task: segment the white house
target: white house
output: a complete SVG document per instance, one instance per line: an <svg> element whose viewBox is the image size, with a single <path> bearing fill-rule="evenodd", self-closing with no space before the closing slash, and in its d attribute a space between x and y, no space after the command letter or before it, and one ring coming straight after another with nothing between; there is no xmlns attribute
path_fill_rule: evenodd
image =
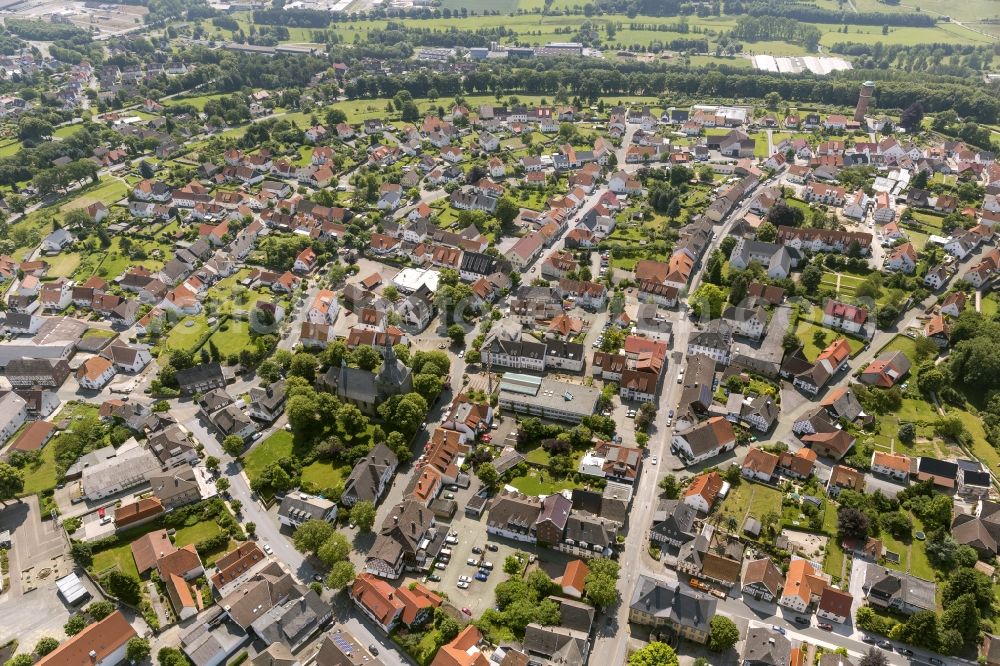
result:
<svg viewBox="0 0 1000 666"><path fill-rule="evenodd" d="M93 390L99 390L109 382L115 375L115 369L113 363L107 359L101 356L95 356L86 360L79 368L76 375L79 384L81 388Z"/></svg>
<svg viewBox="0 0 1000 666"><path fill-rule="evenodd" d="M307 319L309 323L316 324L335 324L340 307L334 292L325 289L318 291L307 313Z"/></svg>
<svg viewBox="0 0 1000 666"><path fill-rule="evenodd" d="M731 423L722 416L715 416L686 430L673 433L671 449L676 450L686 464L691 465L713 457L723 452L732 450L736 444L735 434Z"/></svg>
<svg viewBox="0 0 1000 666"><path fill-rule="evenodd" d="M24 422L27 416L27 402L21 397L12 391L0 397L0 441L7 441L20 427Z"/></svg>

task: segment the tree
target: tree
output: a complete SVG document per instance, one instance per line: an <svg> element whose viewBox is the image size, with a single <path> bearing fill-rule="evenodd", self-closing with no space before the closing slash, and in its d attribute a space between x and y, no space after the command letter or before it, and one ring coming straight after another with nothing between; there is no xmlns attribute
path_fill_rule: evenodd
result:
<svg viewBox="0 0 1000 666"><path fill-rule="evenodd" d="M248 537L253 538L256 533L256 523L252 521L249 521L243 524L244 529Z"/></svg>
<svg viewBox="0 0 1000 666"><path fill-rule="evenodd" d="M912 423L904 423L900 425L898 432L898 437L902 443L911 444L915 440L916 432L916 426Z"/></svg>
<svg viewBox="0 0 1000 666"><path fill-rule="evenodd" d="M381 365L382 359L378 351L369 345L360 345L354 351L354 359L359 368L370 371Z"/></svg>
<svg viewBox="0 0 1000 666"><path fill-rule="evenodd" d="M679 666L679 660L673 648L664 643L658 642L653 642L640 649L630 655L628 659L628 666Z"/></svg>
<svg viewBox="0 0 1000 666"><path fill-rule="evenodd" d="M89 625L90 623L85 615L81 613L77 613L70 617L64 626L64 630L67 636L72 636L77 634Z"/></svg>
<svg viewBox="0 0 1000 666"><path fill-rule="evenodd" d="M520 206L510 197L504 196L499 199L496 206L494 214L503 226L510 226L520 213Z"/></svg>
<svg viewBox="0 0 1000 666"><path fill-rule="evenodd" d="M222 477L217 480L215 484L217 489L222 492L226 492L230 487L230 482L228 478Z"/></svg>
<svg viewBox="0 0 1000 666"><path fill-rule="evenodd" d="M867 515L859 509L848 506L842 506L838 511L838 529L840 534L847 537L862 538L866 537L868 532L869 519Z"/></svg>
<svg viewBox="0 0 1000 666"><path fill-rule="evenodd" d="M59 641L54 638L45 636L39 639L34 648L34 654L40 657L50 653L59 646Z"/></svg>
<svg viewBox="0 0 1000 666"><path fill-rule="evenodd" d="M503 569L505 573L512 576L518 574L521 570L521 560L515 555L510 555L505 558Z"/></svg>
<svg viewBox="0 0 1000 666"><path fill-rule="evenodd" d="M816 293L822 281L823 271L817 265L811 264L804 269L800 278L800 282L806 293Z"/></svg>
<svg viewBox="0 0 1000 666"><path fill-rule="evenodd" d="M157 659L159 666L188 666L190 663L185 655L179 649L171 647L163 647L157 654Z"/></svg>
<svg viewBox="0 0 1000 666"><path fill-rule="evenodd" d="M15 656L5 662L4 666L32 666L34 659L31 655L22 653Z"/></svg>
<svg viewBox="0 0 1000 666"><path fill-rule="evenodd" d="M973 596L980 611L984 613L991 613L994 597L991 583L989 577L975 569L967 568L959 568L952 572L943 590L943 605L945 609L962 596L968 594Z"/></svg>
<svg viewBox="0 0 1000 666"><path fill-rule="evenodd" d="M673 474L667 474L660 482L660 487L663 491L663 494L666 499L678 499L680 492L680 486L676 478Z"/></svg>
<svg viewBox="0 0 1000 666"><path fill-rule="evenodd" d="M376 517L376 509L373 503L367 500L356 502L350 509L350 521L355 525L363 532L370 532L374 524Z"/></svg>
<svg viewBox="0 0 1000 666"><path fill-rule="evenodd" d="M315 374L319 364L318 360L314 355L307 352L298 352L293 356L289 370L289 375L294 376L301 377L311 384L315 379Z"/></svg>
<svg viewBox="0 0 1000 666"><path fill-rule="evenodd" d="M220 461L218 457L210 455L205 459L205 467L212 471L217 471L220 465Z"/></svg>
<svg viewBox="0 0 1000 666"><path fill-rule="evenodd" d="M476 475L486 488L492 489L496 487L499 481L500 476L492 463L487 462L480 465L479 466L476 471Z"/></svg>
<svg viewBox="0 0 1000 666"><path fill-rule="evenodd" d="M924 115L922 104L917 100L903 111L900 117L900 126L910 132L920 128Z"/></svg>
<svg viewBox="0 0 1000 666"><path fill-rule="evenodd" d="M116 608L114 604L105 600L94 602L87 607L86 611L92 620L97 621L102 620L112 614Z"/></svg>
<svg viewBox="0 0 1000 666"><path fill-rule="evenodd" d="M24 475L23 471L14 467L7 463L0 463L0 503L15 497L23 491L24 485Z"/></svg>
<svg viewBox="0 0 1000 666"><path fill-rule="evenodd" d="M128 642L126 646L126 658L133 662L139 662L143 661L149 657L151 651L149 642L147 639L137 636L133 636Z"/></svg>
<svg viewBox="0 0 1000 666"><path fill-rule="evenodd" d="M131 605L137 605L141 599L140 586L139 580L133 576L121 572L116 570L111 570L105 577L103 582L104 586L110 593L124 602Z"/></svg>
<svg viewBox="0 0 1000 666"><path fill-rule="evenodd" d="M223 450L231 456L235 457L240 455L245 447L245 442L240 436L233 434L225 437L222 443Z"/></svg>
<svg viewBox="0 0 1000 666"><path fill-rule="evenodd" d="M770 243L775 241L777 237L777 229L773 223L766 221L761 224L756 233L756 239L760 241Z"/></svg>
<svg viewBox="0 0 1000 666"><path fill-rule="evenodd" d="M592 604L599 607L607 607L613 604L617 598L617 591L616 587L619 568L617 562L603 558L595 558L590 563L590 573L586 576L584 586L585 594Z"/></svg>
<svg viewBox="0 0 1000 666"><path fill-rule="evenodd" d="M726 651L734 647L738 641L740 636L737 626L727 617L720 615L714 615L710 621L710 633L708 641L708 648L713 651L720 652Z"/></svg>
<svg viewBox="0 0 1000 666"><path fill-rule="evenodd" d="M350 404L342 404L337 412L336 421L340 433L346 440L350 440L360 434L365 433L369 424L369 419L361 411L357 406Z"/></svg>
<svg viewBox="0 0 1000 666"><path fill-rule="evenodd" d="M242 501L238 499L232 499L229 503L232 510L234 514L239 515L241 514L242 505Z"/></svg>
<svg viewBox="0 0 1000 666"><path fill-rule="evenodd" d="M298 551L305 553L316 553L318 550L334 532L333 528L328 522L317 519L312 519L307 521L298 527L293 535L293 543Z"/></svg>
<svg viewBox="0 0 1000 666"><path fill-rule="evenodd" d="M356 576L356 573L353 564L349 561L345 560L334 563L326 579L326 586L335 590L339 590L350 584Z"/></svg>
<svg viewBox="0 0 1000 666"><path fill-rule="evenodd" d="M451 339L452 343L459 346L463 344L465 340L465 330L460 324L453 324L447 328L447 336Z"/></svg>
<svg viewBox="0 0 1000 666"><path fill-rule="evenodd" d="M345 536L338 532L333 531L330 535L317 550L317 556L327 567L331 567L336 563L347 559L351 549L351 545Z"/></svg>
<svg viewBox="0 0 1000 666"><path fill-rule="evenodd" d="M898 640L915 646L933 650L937 650L939 633L938 624L938 615L932 611L919 611L908 618L899 632Z"/></svg>
<svg viewBox="0 0 1000 666"><path fill-rule="evenodd" d="M971 593L962 595L948 604L943 613L940 622L942 630L954 629L961 635L963 641L970 641L977 637L980 625L980 614L976 601L975 595Z"/></svg>
<svg viewBox="0 0 1000 666"><path fill-rule="evenodd" d="M712 319L716 319L720 317L722 313L722 308L726 301L726 293L719 286L712 284L702 284L688 300L696 317L707 317Z"/></svg>
<svg viewBox="0 0 1000 666"><path fill-rule="evenodd" d="M888 666L888 661L885 653L881 650L871 647L868 651L862 658L858 666Z"/></svg>
<svg viewBox="0 0 1000 666"><path fill-rule="evenodd" d="M91 544L85 542L73 541L71 548L71 556L75 563L85 568L89 568L93 560L93 553Z"/></svg>

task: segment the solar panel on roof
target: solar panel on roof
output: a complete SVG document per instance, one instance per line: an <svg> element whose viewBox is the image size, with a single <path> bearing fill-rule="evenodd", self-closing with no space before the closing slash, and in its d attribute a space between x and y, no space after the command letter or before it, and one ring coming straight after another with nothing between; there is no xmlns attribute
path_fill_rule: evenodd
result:
<svg viewBox="0 0 1000 666"><path fill-rule="evenodd" d="M332 639L336 646L346 655L352 655L352 648L351 644L342 637L338 635L334 635Z"/></svg>

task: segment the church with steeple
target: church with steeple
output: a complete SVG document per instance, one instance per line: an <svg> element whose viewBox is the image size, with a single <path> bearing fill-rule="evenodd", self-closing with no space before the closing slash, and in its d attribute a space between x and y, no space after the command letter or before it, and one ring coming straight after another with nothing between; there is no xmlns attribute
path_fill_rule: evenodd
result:
<svg viewBox="0 0 1000 666"><path fill-rule="evenodd" d="M325 383L335 385L337 398L343 402L355 405L364 413L371 416L377 415L376 407L392 396L405 394L412 391L412 375L410 369L398 359L391 344L389 336L385 336L386 341L382 349L383 362L377 373L357 368L348 367L345 361L339 368L331 368L324 377Z"/></svg>

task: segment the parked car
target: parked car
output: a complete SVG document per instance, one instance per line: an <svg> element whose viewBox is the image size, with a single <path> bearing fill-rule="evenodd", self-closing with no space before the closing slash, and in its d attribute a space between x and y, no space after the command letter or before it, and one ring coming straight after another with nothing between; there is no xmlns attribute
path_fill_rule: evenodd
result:
<svg viewBox="0 0 1000 666"><path fill-rule="evenodd" d="M467 564L471 566L478 566L479 562L476 558L471 558L471 557L467 559Z"/></svg>
<svg viewBox="0 0 1000 666"><path fill-rule="evenodd" d="M470 616L472 615L472 611L468 608L467 607L463 607L462 610L463 613Z"/></svg>
<svg viewBox="0 0 1000 666"><path fill-rule="evenodd" d="M273 548L268 544L263 544L263 549L266 554L271 555L273 554Z"/></svg>
<svg viewBox="0 0 1000 666"><path fill-rule="evenodd" d="M808 618L803 617L799 616L794 617L794 622L801 625L809 625L810 623L810 619Z"/></svg>
<svg viewBox="0 0 1000 666"><path fill-rule="evenodd" d="M467 582L463 581L459 581L456 585L459 589L468 589L471 585Z"/></svg>
<svg viewBox="0 0 1000 666"><path fill-rule="evenodd" d="M898 650L896 651L903 655L908 656L913 656L914 653L912 649L901 647L896 649Z"/></svg>
<svg viewBox="0 0 1000 666"><path fill-rule="evenodd" d="M445 543L450 545L454 545L458 543L458 539L450 536L445 538Z"/></svg>
<svg viewBox="0 0 1000 666"><path fill-rule="evenodd" d="M482 554L484 550L480 547L476 546L474 547L473 547L471 552L475 554Z"/></svg>
<svg viewBox="0 0 1000 666"><path fill-rule="evenodd" d="M887 640L881 640L877 642L878 647L887 650L892 650L893 646L891 642Z"/></svg>
<svg viewBox="0 0 1000 666"><path fill-rule="evenodd" d="M658 460L657 456L653 455L651 459L651 464L653 465L657 465Z"/></svg>
<svg viewBox="0 0 1000 666"><path fill-rule="evenodd" d="M784 628L777 625L776 625L771 624L771 629L775 632L785 636L786 632Z"/></svg>
<svg viewBox="0 0 1000 666"><path fill-rule="evenodd" d="M929 663L935 666L943 666L944 662L940 659L935 657L929 657L928 659Z"/></svg>
<svg viewBox="0 0 1000 666"><path fill-rule="evenodd" d="M374 656L378 656L379 652L377 648L374 644L370 644L368 648L370 653Z"/></svg>
<svg viewBox="0 0 1000 666"><path fill-rule="evenodd" d="M483 562L481 566L486 569L492 570L494 566L492 562L486 561L484 562Z"/></svg>
<svg viewBox="0 0 1000 666"><path fill-rule="evenodd" d="M442 570L446 569L446 564L443 562L436 562L434 566L438 569Z"/></svg>
<svg viewBox="0 0 1000 666"><path fill-rule="evenodd" d="M833 627L832 624L828 623L821 623L817 625L820 629L828 631L832 631Z"/></svg>
<svg viewBox="0 0 1000 666"><path fill-rule="evenodd" d="M428 580L432 582L439 582L442 580L440 576L436 574L431 574L428 576Z"/></svg>
<svg viewBox="0 0 1000 666"><path fill-rule="evenodd" d="M861 638L862 641L869 644L874 644L878 641L875 638L867 634L863 634Z"/></svg>
<svg viewBox="0 0 1000 666"><path fill-rule="evenodd" d="M445 494L445 498L449 500L453 500L456 498L455 497L454 493L449 492Z"/></svg>
<svg viewBox="0 0 1000 666"><path fill-rule="evenodd" d="M460 581L458 582L465 582L467 583L472 581L471 577L465 575L461 575L458 580Z"/></svg>
<svg viewBox="0 0 1000 666"><path fill-rule="evenodd" d="M491 571L487 569L481 568L480 567L479 572L479 573L487 577L490 575Z"/></svg>
<svg viewBox="0 0 1000 666"><path fill-rule="evenodd" d="M487 576L486 576L481 573L477 573L475 577L475 579L479 581L484 582L487 580Z"/></svg>
<svg viewBox="0 0 1000 666"><path fill-rule="evenodd" d="M492 552L494 552L498 551L498 546L494 544L490 543L488 544L487 545L487 549Z"/></svg>

